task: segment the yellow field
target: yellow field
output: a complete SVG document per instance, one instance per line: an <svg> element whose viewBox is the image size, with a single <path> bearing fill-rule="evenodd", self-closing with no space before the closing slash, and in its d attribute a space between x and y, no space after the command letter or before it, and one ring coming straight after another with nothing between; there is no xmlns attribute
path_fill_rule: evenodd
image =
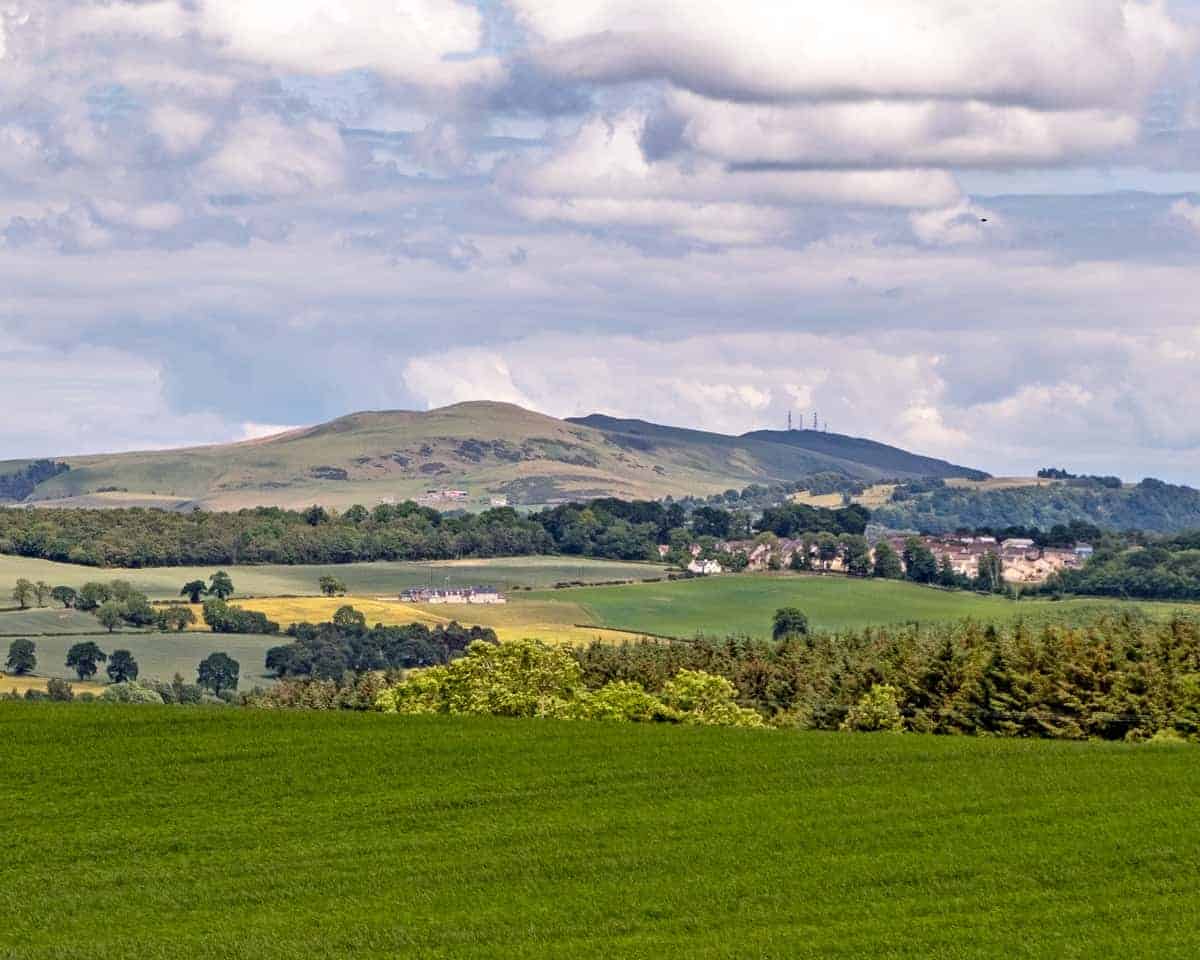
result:
<svg viewBox="0 0 1200 960"><path fill-rule="evenodd" d="M421 622L431 626L455 620L462 624L492 627L502 641L535 637L552 643L583 644L598 638L608 640L628 639L629 634L575 625L588 623L593 618L580 605L566 601L525 599L517 595L504 605L423 605L361 596L247 599L236 603L245 609L260 612L286 629L291 624L301 622L319 623L330 620L339 607L348 604L365 615L368 625L382 624L389 626ZM199 607L194 607L198 622L192 629L205 630Z"/></svg>
<svg viewBox="0 0 1200 960"><path fill-rule="evenodd" d="M0 694L6 694L14 691L22 696L29 689L45 691L47 681L46 677L24 676L9 676L0 672ZM98 695L104 691L104 685L93 681L82 682L77 680L70 680L72 687L76 695L87 692Z"/></svg>
<svg viewBox="0 0 1200 960"><path fill-rule="evenodd" d="M987 480L979 481L962 478L953 478L945 480L946 486L981 491L988 491L1060 485L1063 481L1053 479L1030 477L994 477Z"/></svg>
<svg viewBox="0 0 1200 960"><path fill-rule="evenodd" d="M806 505L817 508L836 509L841 507L843 503L842 494L838 493L819 495L812 494L807 491L801 491L791 495L790 499L793 503Z"/></svg>

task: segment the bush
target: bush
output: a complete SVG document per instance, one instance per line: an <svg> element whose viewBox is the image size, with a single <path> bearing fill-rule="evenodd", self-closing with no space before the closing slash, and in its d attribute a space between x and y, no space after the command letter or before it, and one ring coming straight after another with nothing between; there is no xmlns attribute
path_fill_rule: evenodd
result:
<svg viewBox="0 0 1200 960"><path fill-rule="evenodd" d="M47 681L47 687L46 694L48 699L59 702L69 702L73 700L75 695L71 684L67 681L60 678L52 678Z"/></svg>
<svg viewBox="0 0 1200 960"><path fill-rule="evenodd" d="M161 705L165 702L162 696L153 686L133 680L114 684L107 687L99 698L103 702L137 704L154 704Z"/></svg>
<svg viewBox="0 0 1200 960"><path fill-rule="evenodd" d="M841 729L848 731L867 732L901 732L904 728L903 718L899 706L899 692L896 687L887 684L873 685L848 712Z"/></svg>

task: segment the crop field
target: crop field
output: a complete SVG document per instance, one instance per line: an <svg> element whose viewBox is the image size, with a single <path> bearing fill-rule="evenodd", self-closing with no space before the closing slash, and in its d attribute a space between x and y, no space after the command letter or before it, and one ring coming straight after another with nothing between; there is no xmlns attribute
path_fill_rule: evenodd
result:
<svg viewBox="0 0 1200 960"><path fill-rule="evenodd" d="M1194 842L1200 795L1196 748L906 736L814 734L575 722L400 718L348 713L263 713L217 708L0 704L0 958L7 960L99 960L145 956L169 960L337 958L818 958L1188 958L1200 954L1200 847Z"/></svg>
<svg viewBox="0 0 1200 960"><path fill-rule="evenodd" d="M23 695L30 689L44 692L47 687L47 676L12 676L0 672L0 694L15 693ZM72 677L72 688L76 694L88 692L97 695L103 692L104 685L97 682L81 682Z"/></svg>
<svg viewBox="0 0 1200 960"><path fill-rule="evenodd" d="M46 677L61 677L76 682L76 673L65 666L67 651L75 643L93 640L107 655L118 649L128 649L137 661L141 677L169 680L177 672L194 683L199 662L213 652L225 652L240 663L239 687L245 690L271 681L264 676L266 651L271 647L286 642L288 638L230 634L121 631L111 634L100 632L88 636L70 635L35 637L38 684L44 686ZM0 642L0 665L7 655L8 639ZM108 681L102 663L96 680Z"/></svg>
<svg viewBox="0 0 1200 960"><path fill-rule="evenodd" d="M775 609L793 605L805 611L814 630L852 629L881 624L962 620L969 618L991 622L1022 617L1037 619L1069 617L1122 606L1120 602L1094 599L1058 602L1034 600L1017 601L965 592L951 592L902 582L783 574L756 574L623 586L581 588L560 592L588 613L585 622L612 628L689 638L698 634L768 636ZM1153 615L1166 616L1181 604L1126 603ZM550 596L544 592L531 595L538 598Z"/></svg>
<svg viewBox="0 0 1200 960"><path fill-rule="evenodd" d="M489 584L506 590L515 587L550 587L561 581L603 582L613 580L638 580L664 576L665 567L653 564L552 557L527 557L426 563L394 562L300 566L273 565L224 567L233 579L238 595L268 597L318 595L318 578L327 574L342 579L351 594L370 596L395 596L405 588L431 584L438 588ZM208 579L219 566L130 569L109 568L101 569L5 555L0 556L0 603L5 601L12 584L20 577L75 587L92 580L125 579L155 600L177 599L182 584L193 579Z"/></svg>
<svg viewBox="0 0 1200 960"><path fill-rule="evenodd" d="M0 609L0 636L33 636L47 634L80 633L89 633L97 631L97 620L92 614L64 608L56 604L42 608L31 608L26 610L12 609Z"/></svg>
<svg viewBox="0 0 1200 960"><path fill-rule="evenodd" d="M536 638L552 643L586 643L596 639L620 640L628 638L628 634L581 626L590 622L590 612L570 600L573 591L557 591L549 597L534 598L522 593L514 594L509 603L501 605L437 605L413 604L351 596L332 598L319 597L251 599L238 603L245 608L263 613L286 629L291 623L328 621L342 605L350 605L365 615L368 624L399 625L420 622L430 625L455 621L465 625L479 625L493 628L501 640ZM205 629L201 622L195 629Z"/></svg>

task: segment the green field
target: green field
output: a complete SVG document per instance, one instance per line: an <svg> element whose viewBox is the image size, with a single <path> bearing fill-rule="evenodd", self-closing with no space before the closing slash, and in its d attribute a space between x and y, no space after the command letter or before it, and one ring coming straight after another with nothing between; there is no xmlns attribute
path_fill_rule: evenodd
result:
<svg viewBox="0 0 1200 960"><path fill-rule="evenodd" d="M96 617L92 614L71 609L64 609L57 604L43 608L32 608L24 610L0 608L0 637L9 636L34 636L47 634L94 633L98 628Z"/></svg>
<svg viewBox="0 0 1200 960"><path fill-rule="evenodd" d="M1122 606L1121 602L1092 599L1060 602L1025 600L1019 601L959 591L954 592L894 581L853 579L837 576L818 577L789 574L769 574L731 576L626 586L584 588L533 596L566 598L583 607L595 625L686 638L697 634L767 636L775 609L793 605L805 611L814 630L839 630L894 623L951 621L969 618L985 621L1009 620L1018 617L1067 617ZM1180 604L1126 603L1156 615L1166 615Z"/></svg>
<svg viewBox="0 0 1200 960"><path fill-rule="evenodd" d="M350 594L395 596L404 588L432 583L437 587L490 584L507 590L513 587L551 587L555 582L580 580L588 582L629 579L645 579L664 575L665 567L653 564L538 556L490 560L442 561L431 563L395 562L299 566L273 565L223 567L232 575L238 596L318 595L318 578L329 573L345 582ZM92 580L127 579L153 600L177 599L181 585L193 579L207 579L219 566L130 569L101 569L5 555L0 556L0 603L6 601L11 586L19 577L75 587Z"/></svg>
<svg viewBox="0 0 1200 960"><path fill-rule="evenodd" d="M76 679L76 673L65 666L67 651L76 643L93 640L107 655L118 649L128 649L138 663L140 677L168 680L177 672L194 683L199 662L213 652L225 652L240 663L239 688L246 689L269 684L274 679L264 676L266 651L274 646L288 642L288 638L203 632L170 633L122 631L111 634L102 632L85 635L37 636L32 638L36 646L37 666L35 673L40 677L60 677L70 680ZM0 638L0 670L11 640ZM96 680L104 682L108 680L102 664Z"/></svg>
<svg viewBox="0 0 1200 960"><path fill-rule="evenodd" d="M826 735L576 722L413 719L354 714L262 713L225 709L0 704L0 958L7 960L393 958L981 958L1195 957L1200 951L1200 768L1194 748L876 735Z"/></svg>

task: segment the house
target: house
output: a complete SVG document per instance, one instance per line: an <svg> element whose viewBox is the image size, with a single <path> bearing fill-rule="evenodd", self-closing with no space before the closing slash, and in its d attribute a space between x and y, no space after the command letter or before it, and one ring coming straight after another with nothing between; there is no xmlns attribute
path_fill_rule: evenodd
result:
<svg viewBox="0 0 1200 960"><path fill-rule="evenodd" d="M449 588L444 590L429 588L412 588L404 591L399 595L402 602L439 605L446 604L505 604L507 599L492 586L479 587Z"/></svg>
<svg viewBox="0 0 1200 960"><path fill-rule="evenodd" d="M668 544L659 544L657 547L658 554L661 559L666 559L669 555L671 551L671 546Z"/></svg>
<svg viewBox="0 0 1200 960"><path fill-rule="evenodd" d="M493 496L489 498L489 506L493 508L499 508L506 507L510 504L507 496Z"/></svg>
<svg viewBox="0 0 1200 960"><path fill-rule="evenodd" d="M687 567L688 571L694 574L702 575L721 574L723 570L719 562L711 559L706 560L694 559Z"/></svg>
<svg viewBox="0 0 1200 960"><path fill-rule="evenodd" d="M1091 559L1095 551L1093 545L1086 543L1078 543L1074 549L1075 554L1083 561Z"/></svg>

